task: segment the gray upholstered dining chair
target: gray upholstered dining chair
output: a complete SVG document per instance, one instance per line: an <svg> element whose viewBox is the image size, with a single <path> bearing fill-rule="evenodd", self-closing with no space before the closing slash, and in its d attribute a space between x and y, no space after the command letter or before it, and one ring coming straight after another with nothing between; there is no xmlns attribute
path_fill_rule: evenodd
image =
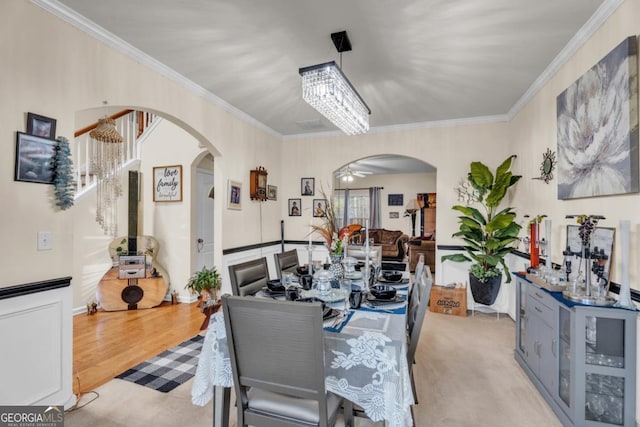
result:
<svg viewBox="0 0 640 427"><path fill-rule="evenodd" d="M407 331L410 331L415 323L416 313L420 299L420 288L419 283L421 279L423 270L425 265L424 256L420 256L415 268L414 281L412 285L408 296L407 303L408 305L406 322L407 320Z"/></svg>
<svg viewBox="0 0 640 427"><path fill-rule="evenodd" d="M429 265L424 265L421 273L413 286L418 288L412 300L413 308L409 306L408 316L413 315L413 322L408 325L408 340L407 359L412 388L414 399L414 403L418 404L417 394L413 372L413 365L415 362L415 356L427 307L429 302L431 289L433 282Z"/></svg>
<svg viewBox="0 0 640 427"><path fill-rule="evenodd" d="M234 265L229 266L229 271L232 290L233 295L241 296L252 295L261 289L266 286L269 276L266 257L261 258Z"/></svg>
<svg viewBox="0 0 640 427"><path fill-rule="evenodd" d="M334 424L342 402L341 398L325 391L323 317L320 303L304 303L223 295L222 300L223 310L237 402L237 426L329 426Z"/></svg>
<svg viewBox="0 0 640 427"><path fill-rule="evenodd" d="M275 254L274 258L278 280L282 278L282 272L290 272L295 273L299 264L297 250L293 249L293 250Z"/></svg>

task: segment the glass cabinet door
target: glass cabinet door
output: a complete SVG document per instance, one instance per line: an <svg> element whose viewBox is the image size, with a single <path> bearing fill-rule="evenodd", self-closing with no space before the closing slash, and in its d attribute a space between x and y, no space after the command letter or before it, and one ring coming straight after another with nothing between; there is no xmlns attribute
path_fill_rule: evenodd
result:
<svg viewBox="0 0 640 427"><path fill-rule="evenodd" d="M520 309L518 314L519 318L519 334L518 347L521 353L525 353L526 331L526 305L527 285L520 280L518 286L518 295L520 303Z"/></svg>
<svg viewBox="0 0 640 427"><path fill-rule="evenodd" d="M625 381L625 320L618 318L609 318L601 316L585 316L584 340L585 362L585 419L587 420L619 425L624 425Z"/></svg>
<svg viewBox="0 0 640 427"><path fill-rule="evenodd" d="M559 372L558 393L560 398L567 407L571 408L571 313L569 309L565 307L560 307L559 310L559 362Z"/></svg>

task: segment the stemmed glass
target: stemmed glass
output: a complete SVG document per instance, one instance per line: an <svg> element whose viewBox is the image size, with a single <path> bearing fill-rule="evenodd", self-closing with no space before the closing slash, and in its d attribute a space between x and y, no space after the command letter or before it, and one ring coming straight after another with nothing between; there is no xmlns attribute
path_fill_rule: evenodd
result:
<svg viewBox="0 0 640 427"><path fill-rule="evenodd" d="M343 303L343 307L342 311L346 313L349 311L349 296L351 292L352 286L352 280L350 279L344 278L340 280L340 291L344 297Z"/></svg>

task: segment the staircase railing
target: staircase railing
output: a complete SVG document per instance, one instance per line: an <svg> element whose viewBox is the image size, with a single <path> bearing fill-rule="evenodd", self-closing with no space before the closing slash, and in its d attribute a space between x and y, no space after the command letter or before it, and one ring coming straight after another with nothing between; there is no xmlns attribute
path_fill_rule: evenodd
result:
<svg viewBox="0 0 640 427"><path fill-rule="evenodd" d="M137 111L128 109L108 116L115 121L115 127L123 138L122 157L122 164L126 166L133 161L140 160L140 153L139 144L153 127L158 123L159 116L145 111ZM97 178L93 170L92 160L94 156L94 148L89 133L98 126L97 122L75 132L74 161L76 168L76 186L75 199L79 198L95 186Z"/></svg>

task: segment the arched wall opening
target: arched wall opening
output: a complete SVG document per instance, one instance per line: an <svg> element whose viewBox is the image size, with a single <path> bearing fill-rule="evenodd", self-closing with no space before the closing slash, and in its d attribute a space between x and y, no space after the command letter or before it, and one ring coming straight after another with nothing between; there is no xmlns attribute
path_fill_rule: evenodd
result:
<svg viewBox="0 0 640 427"><path fill-rule="evenodd" d="M161 117L154 129L141 141L139 149L140 160L129 164L120 176L123 192L117 203L118 237L127 235L130 212L127 205L128 184L127 175L128 170L137 170L140 174L138 217L138 234L152 236L159 242L159 249L154 259L166 272L167 299L169 293L177 292L180 300L186 302L196 299L183 288L196 265L196 222L195 208L197 204L195 190L196 170L200 167L209 168L213 174L214 157L221 154L204 137L182 121L165 113L133 106L109 106L83 110L76 113L76 130L95 122L101 117L126 109L151 112ZM74 279L73 288L73 307L80 311L87 303L96 300L95 291L97 286L113 263L107 249L114 237L105 235L96 222L96 193L95 189L77 201L73 209L73 237L74 241L73 260ZM181 172L182 200L173 202L161 202L153 200L153 167L180 166ZM221 259L221 245L213 241L213 258ZM219 209L219 203L213 205L214 210ZM214 223L213 229L222 227ZM202 160L209 157L209 163ZM212 218L220 218L219 214Z"/></svg>

